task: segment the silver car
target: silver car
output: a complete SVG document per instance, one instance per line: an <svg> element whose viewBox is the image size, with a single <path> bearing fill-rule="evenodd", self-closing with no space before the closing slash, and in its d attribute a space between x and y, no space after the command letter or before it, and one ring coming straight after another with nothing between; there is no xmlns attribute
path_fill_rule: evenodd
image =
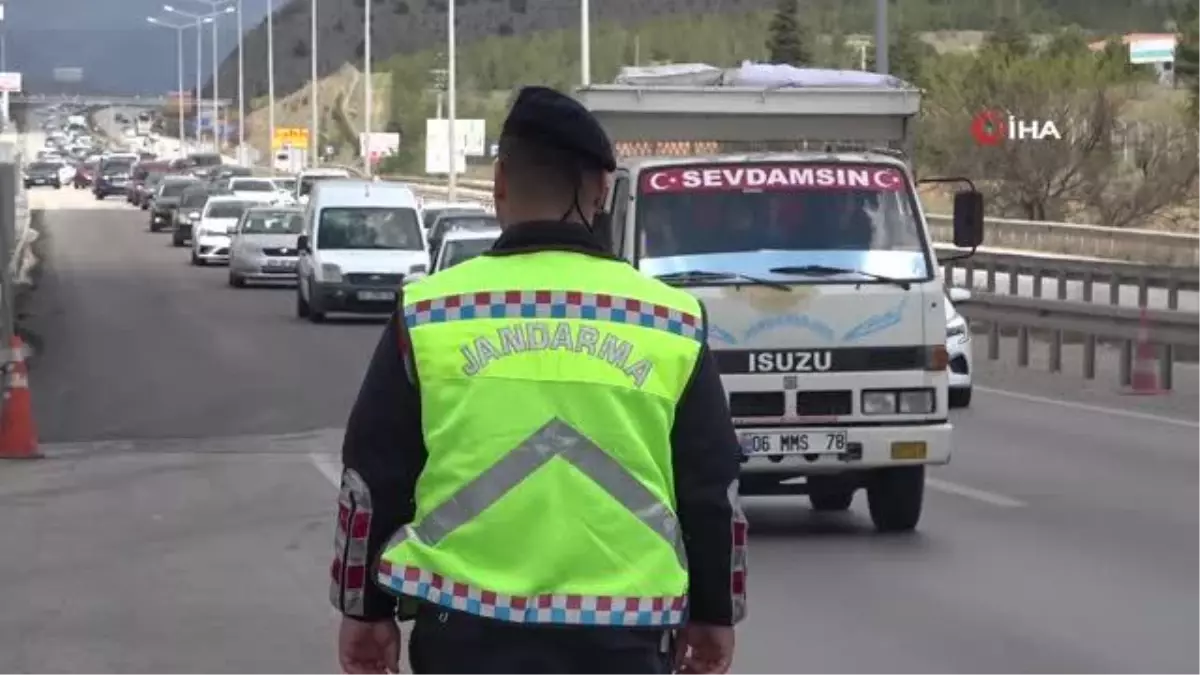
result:
<svg viewBox="0 0 1200 675"><path fill-rule="evenodd" d="M302 230L303 214L299 208L272 206L248 208L238 223L230 232L231 240L229 270L229 285L242 288L250 281L282 281L295 282L298 251L298 238Z"/></svg>

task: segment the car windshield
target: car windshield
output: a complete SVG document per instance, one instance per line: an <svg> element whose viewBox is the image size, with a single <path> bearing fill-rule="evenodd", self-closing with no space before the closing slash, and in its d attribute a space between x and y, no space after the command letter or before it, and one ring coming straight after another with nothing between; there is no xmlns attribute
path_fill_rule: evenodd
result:
<svg viewBox="0 0 1200 675"><path fill-rule="evenodd" d="M756 275L769 274L772 268L814 266L836 267L910 279L931 277L932 273L910 186L904 172L890 165L789 163L785 164L727 164L660 167L641 173L638 189L636 229L639 269L654 275L703 270L717 270Z"/></svg>
<svg viewBox="0 0 1200 675"><path fill-rule="evenodd" d="M450 231L468 229L481 229L494 228L499 226L497 219L489 215L481 213L480 214L460 215L442 217L435 224L436 236L441 237Z"/></svg>
<svg viewBox="0 0 1200 675"><path fill-rule="evenodd" d="M483 209L476 209L471 207L461 206L457 207L453 206L444 206L423 211L423 226L427 229L433 226L440 216L448 211L476 211L483 213Z"/></svg>
<svg viewBox="0 0 1200 675"><path fill-rule="evenodd" d="M265 213L253 213L247 216L241 230L245 234L298 234L302 231L303 221L301 214L293 212L269 212Z"/></svg>
<svg viewBox="0 0 1200 675"><path fill-rule="evenodd" d="M132 163L110 161L110 162L105 163L103 171L106 174L129 173L132 167Z"/></svg>
<svg viewBox="0 0 1200 675"><path fill-rule="evenodd" d="M144 180L145 184L150 185L156 185L164 179L165 173L153 172L148 174L147 174Z"/></svg>
<svg viewBox="0 0 1200 675"><path fill-rule="evenodd" d="M189 157L192 166L202 167L215 166L219 165L223 162L221 156L216 154L197 154Z"/></svg>
<svg viewBox="0 0 1200 675"><path fill-rule="evenodd" d="M491 249L496 240L492 238L474 238L446 242L442 258L439 262L439 269L445 269L474 258Z"/></svg>
<svg viewBox="0 0 1200 675"><path fill-rule="evenodd" d="M273 179L277 189L283 191L289 192L294 191L296 184L296 179Z"/></svg>
<svg viewBox="0 0 1200 675"><path fill-rule="evenodd" d="M183 181L174 181L170 182L164 182L161 186L161 196L166 197L181 197L187 188L191 187L192 183Z"/></svg>
<svg viewBox="0 0 1200 675"><path fill-rule="evenodd" d="M181 200L181 207L185 209L200 209L206 204L210 196L207 191L200 190L185 193Z"/></svg>
<svg viewBox="0 0 1200 675"><path fill-rule="evenodd" d="M31 164L29 168L32 171L40 172L47 171L52 171L57 169L60 165L50 162L36 162Z"/></svg>
<svg viewBox="0 0 1200 675"><path fill-rule="evenodd" d="M219 201L217 202L211 202L207 205L204 217L214 219L239 219L245 211L253 205L252 203L240 201Z"/></svg>
<svg viewBox="0 0 1200 675"><path fill-rule="evenodd" d="M299 185L299 192L300 196L306 196L310 194L314 186L317 182L334 179L345 178L345 176L311 175L301 178Z"/></svg>
<svg viewBox="0 0 1200 675"><path fill-rule="evenodd" d="M264 179L234 179L230 184L230 189L235 191L258 192L272 192L276 190L275 186L271 181Z"/></svg>
<svg viewBox="0 0 1200 675"><path fill-rule="evenodd" d="M325 250L351 249L423 250L423 243L416 211L410 208L366 207L349 207L345 208L325 208L321 212L318 230L317 247Z"/></svg>

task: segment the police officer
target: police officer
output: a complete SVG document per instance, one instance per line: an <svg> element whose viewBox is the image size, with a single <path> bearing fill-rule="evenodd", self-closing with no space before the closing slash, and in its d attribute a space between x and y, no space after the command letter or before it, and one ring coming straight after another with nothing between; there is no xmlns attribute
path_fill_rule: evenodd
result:
<svg viewBox="0 0 1200 675"><path fill-rule="evenodd" d="M596 120L578 102L548 88L522 89L503 127L494 179L495 210L504 232L489 253L409 285L376 350L346 429L332 590L332 602L342 614L338 657L346 673L396 672L399 658L399 621L413 620L408 659L415 672L468 673L671 672L724 673L732 663L735 624L745 615L745 523L736 499L739 449L718 372L706 346L704 310L693 296L648 278L610 254L591 230L615 162L610 142Z"/></svg>

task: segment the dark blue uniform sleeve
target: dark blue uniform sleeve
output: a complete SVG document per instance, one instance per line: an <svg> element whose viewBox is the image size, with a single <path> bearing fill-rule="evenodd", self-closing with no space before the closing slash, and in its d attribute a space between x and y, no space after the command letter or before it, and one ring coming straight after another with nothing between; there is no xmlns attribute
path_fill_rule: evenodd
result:
<svg viewBox="0 0 1200 675"><path fill-rule="evenodd" d="M421 426L420 405L416 376L408 356L411 352L403 324L397 315L392 316L378 344L351 412L345 433L342 455L344 467L338 506L338 520L330 597L334 607L347 616L367 620L383 619L396 614L396 599L373 583L375 563L391 535L415 516L414 492L416 479L424 465L426 454Z"/></svg>
<svg viewBox="0 0 1200 675"><path fill-rule="evenodd" d="M747 523L740 507L738 488L741 452L717 366L711 353L705 345L701 350L693 376L678 405L672 436L672 446L677 506L689 567L689 622L732 626L742 620L746 612L746 545Z"/></svg>

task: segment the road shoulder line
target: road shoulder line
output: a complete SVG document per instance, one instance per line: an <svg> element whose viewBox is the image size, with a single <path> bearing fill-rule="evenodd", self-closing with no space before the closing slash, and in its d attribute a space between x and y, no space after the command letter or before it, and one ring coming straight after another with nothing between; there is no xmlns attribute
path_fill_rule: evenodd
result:
<svg viewBox="0 0 1200 675"><path fill-rule="evenodd" d="M974 385L975 390L988 394L1001 396L1033 403L1057 405L1075 410L1105 415L1121 416L1127 418L1173 425L1188 428L1200 428L1200 422L1155 414L1124 410L1110 407L1063 400L982 386Z"/></svg>

